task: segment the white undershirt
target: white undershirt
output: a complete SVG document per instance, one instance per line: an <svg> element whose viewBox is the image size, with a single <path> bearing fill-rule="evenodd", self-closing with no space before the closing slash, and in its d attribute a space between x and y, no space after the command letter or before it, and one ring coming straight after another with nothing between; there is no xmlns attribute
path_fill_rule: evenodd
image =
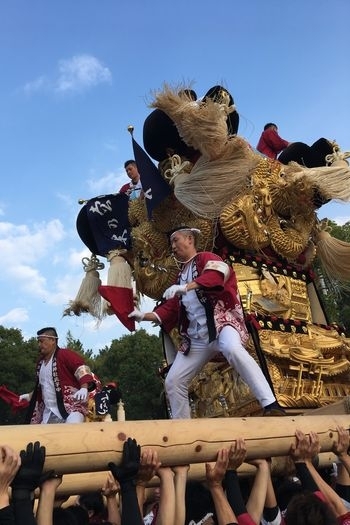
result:
<svg viewBox="0 0 350 525"><path fill-rule="evenodd" d="M53 355L46 364L43 360L39 373L39 384L41 385L43 401L45 406L43 414L43 418L42 422L46 424L51 414L52 413L61 419L63 419L58 409L57 403L56 392L54 386L52 374L52 363Z"/></svg>
<svg viewBox="0 0 350 525"><path fill-rule="evenodd" d="M189 324L187 332L188 336L192 339L200 339L208 342L209 337L207 323L206 313L204 308L198 299L195 290L191 290L182 296L181 301L185 308ZM187 284L192 282L193 269L192 271L193 261L190 261L183 269L180 275L180 284Z"/></svg>

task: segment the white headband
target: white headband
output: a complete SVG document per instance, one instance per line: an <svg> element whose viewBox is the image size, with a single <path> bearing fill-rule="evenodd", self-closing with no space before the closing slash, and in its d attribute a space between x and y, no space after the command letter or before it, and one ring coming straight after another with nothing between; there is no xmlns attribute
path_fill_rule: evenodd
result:
<svg viewBox="0 0 350 525"><path fill-rule="evenodd" d="M170 236L170 240L172 239L173 235L174 235L179 232L184 232L189 231L194 234L200 234L201 232L201 230L197 228L187 227L183 227L185 228L180 228L173 232Z"/></svg>

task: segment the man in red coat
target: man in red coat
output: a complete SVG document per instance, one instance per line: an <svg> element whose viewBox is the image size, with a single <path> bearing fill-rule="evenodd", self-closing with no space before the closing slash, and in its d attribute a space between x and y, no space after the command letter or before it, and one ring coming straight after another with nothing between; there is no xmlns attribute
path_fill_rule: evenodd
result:
<svg viewBox="0 0 350 525"><path fill-rule="evenodd" d="M262 133L257 146L257 150L261 153L272 159L276 159L279 153L291 144L279 136L278 131L277 125L273 123L268 123L264 126L264 130Z"/></svg>
<svg viewBox="0 0 350 525"><path fill-rule="evenodd" d="M162 325L165 332L169 333L171 329L177 326L182 337L182 341L165 381L165 388L169 401L173 418L190 418L190 408L188 398L188 389L191 381L197 375L204 365L220 352L248 385L267 414L276 411L276 415L283 414L266 379L257 363L246 350L244 346L248 339L248 335L245 324L235 275L231 267L218 256L210 252L197 252L196 241L199 230L184 226L171 233L170 240L173 253L181 268L177 284L173 285L164 292L165 301L150 312L145 313L135 309L129 316L139 322L149 321Z"/></svg>
<svg viewBox="0 0 350 525"><path fill-rule="evenodd" d="M79 354L69 349L58 348L58 338L56 329L52 327L47 327L37 331L37 337L40 354L36 374L36 384L33 392L19 396L20 400L24 399L30 402L27 417L27 422L34 423L78 423L83 422L88 408L88 387L94 380L90 369Z"/></svg>

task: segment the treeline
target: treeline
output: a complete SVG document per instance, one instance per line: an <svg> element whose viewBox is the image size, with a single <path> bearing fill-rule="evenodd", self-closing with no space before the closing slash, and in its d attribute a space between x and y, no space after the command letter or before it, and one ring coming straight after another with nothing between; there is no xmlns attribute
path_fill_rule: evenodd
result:
<svg viewBox="0 0 350 525"><path fill-rule="evenodd" d="M111 345L102 349L95 356L91 350L84 351L81 341L73 338L68 331L66 338L66 346L83 355L86 362L104 385L110 381L118 382L121 389L127 420L162 419L167 417L163 393L163 384L158 370L164 365L162 345L160 338L154 335L149 335L145 330L141 329L136 332L112 341ZM38 345L35 337L25 341L19 329L7 328L0 326L0 385L4 385L10 390L19 394L32 391L34 385L36 365L38 357ZM13 412L7 403L0 399L0 425L17 424L23 424L24 420L25 410Z"/></svg>

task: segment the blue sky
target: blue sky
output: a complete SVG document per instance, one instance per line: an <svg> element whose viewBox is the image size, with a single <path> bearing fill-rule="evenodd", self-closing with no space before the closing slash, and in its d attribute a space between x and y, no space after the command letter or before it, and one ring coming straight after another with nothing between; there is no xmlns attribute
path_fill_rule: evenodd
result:
<svg viewBox="0 0 350 525"><path fill-rule="evenodd" d="M222 0L218 4L195 0L83 0L2 0L0 4L0 61L2 73L0 92L1 191L0 196L0 324L21 329L25 338L32 337L41 326L57 326L63 346L68 329L86 348L96 351L127 332L114 316L104 320L99 327L89 316L61 318L69 300L74 298L82 278L81 258L89 254L76 233L75 222L79 210L78 199L117 191L126 180L122 163L133 155L127 125L135 126L134 136L141 144L143 121L150 111L148 105L154 92L166 82L172 85L190 82L199 96L220 82L232 92L240 117L239 133L255 147L263 125L269 121L277 122L282 137L290 141L299 140L310 144L322 136L337 141L343 150L350 150L349 123L350 119L349 24L350 4L348 0L295 0L288 2L277 0ZM342 224L350 218L350 205L330 203L319 210L319 218L328 217Z"/></svg>

